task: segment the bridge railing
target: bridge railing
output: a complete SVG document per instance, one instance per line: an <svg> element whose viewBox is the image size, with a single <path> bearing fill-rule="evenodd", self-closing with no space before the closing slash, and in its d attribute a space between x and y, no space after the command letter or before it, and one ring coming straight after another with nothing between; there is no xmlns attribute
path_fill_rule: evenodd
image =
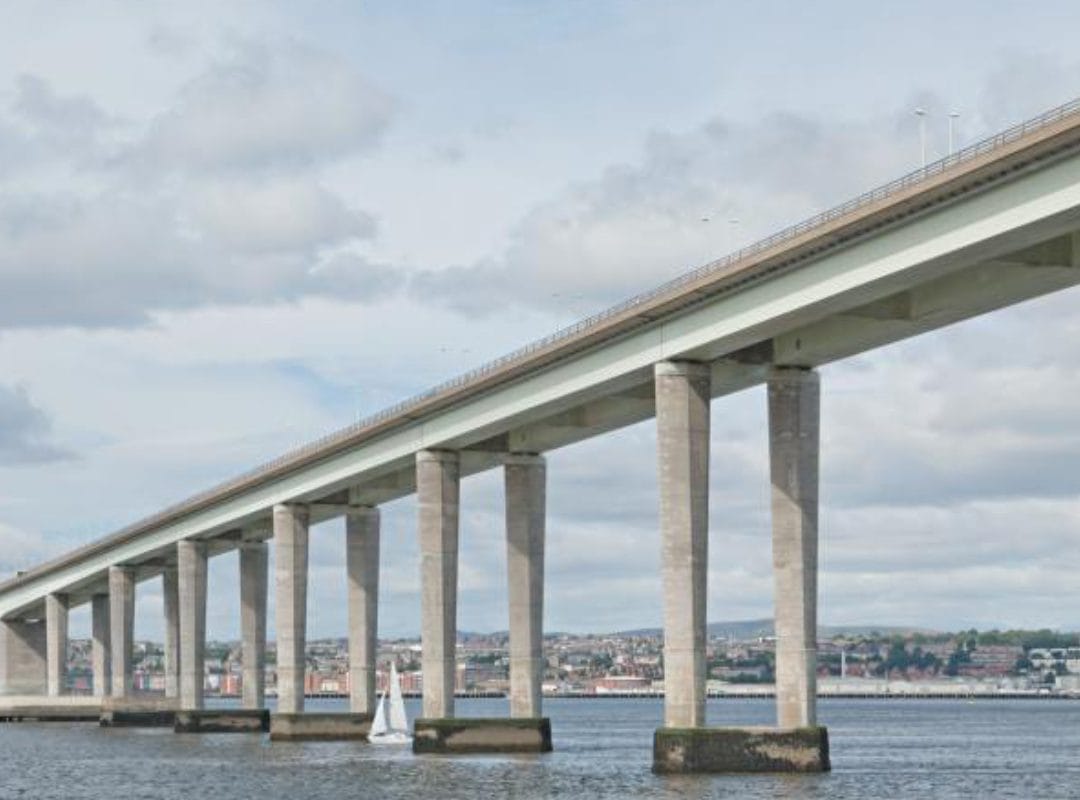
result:
<svg viewBox="0 0 1080 800"><path fill-rule="evenodd" d="M273 472L290 463L315 454L401 415L436 397L451 393L517 362L523 361L536 352L572 339L610 319L695 282L706 276L726 270L738 263L858 210L879 202L935 177L953 167L976 159L1002 148L1029 134L1080 114L1080 98L1017 124L838 205L787 227L771 235L685 273L656 287L582 319L551 334L366 417L316 440L303 445L215 487L190 497L120 531L117 535L143 528Z"/></svg>

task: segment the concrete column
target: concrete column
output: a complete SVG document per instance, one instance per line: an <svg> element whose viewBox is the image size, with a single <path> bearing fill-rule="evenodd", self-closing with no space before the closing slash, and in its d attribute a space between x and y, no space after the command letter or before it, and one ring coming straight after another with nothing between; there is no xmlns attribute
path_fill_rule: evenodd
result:
<svg viewBox="0 0 1080 800"><path fill-rule="evenodd" d="M349 658L350 680L350 710L355 713L374 713L376 701L376 665L380 524L380 514L378 508L355 506L348 508L346 516L346 556L348 592Z"/></svg>
<svg viewBox="0 0 1080 800"><path fill-rule="evenodd" d="M278 712L283 713L301 713L304 707L304 696L309 519L309 508L301 505L276 505L273 511L275 557Z"/></svg>
<svg viewBox="0 0 1080 800"><path fill-rule="evenodd" d="M421 619L423 687L423 717L431 719L448 718L454 715L454 692L456 665L456 612L458 555L460 461L458 453L443 451L422 451L417 454L417 487L421 568Z"/></svg>
<svg viewBox="0 0 1080 800"><path fill-rule="evenodd" d="M51 594L46 597L47 674L47 692L49 696L59 696L67 693L68 622L69 600L67 594Z"/></svg>
<svg viewBox="0 0 1080 800"><path fill-rule="evenodd" d="M110 695L111 659L109 604L109 594L97 594L92 596L91 607L91 616L92 638L91 655L93 682L93 692L95 697L104 697Z"/></svg>
<svg viewBox="0 0 1080 800"><path fill-rule="evenodd" d="M655 366L655 376L664 606L664 663L665 685L664 726L671 728L697 728L705 725L705 667L708 511L711 375L709 365L680 362L663 362Z"/></svg>
<svg viewBox="0 0 1080 800"><path fill-rule="evenodd" d="M771 501L773 524L773 558L775 582L776 673L776 695L779 726L783 728L816 725L816 680L818 468L819 462L819 378L814 371L795 368L778 368L771 371L768 380L768 406L770 442Z"/></svg>
<svg viewBox="0 0 1080 800"><path fill-rule="evenodd" d="M510 715L516 718L533 718L541 716L541 690L544 666L543 647L543 616L546 479L545 459L538 455L511 455L506 459L504 468L506 515L509 616L510 692Z"/></svg>
<svg viewBox="0 0 1080 800"><path fill-rule="evenodd" d="M171 564L164 567L162 575L163 583L165 696L171 698L179 697L180 649L179 581L177 565Z"/></svg>
<svg viewBox="0 0 1080 800"><path fill-rule="evenodd" d="M177 543L180 646L180 708L186 710L201 710L204 705L205 639L207 593L207 545L205 541L185 540Z"/></svg>
<svg viewBox="0 0 1080 800"><path fill-rule="evenodd" d="M134 623L135 570L131 567L123 566L111 566L108 573L109 587L110 652L111 674L111 692L113 697L129 697L132 693L132 666Z"/></svg>
<svg viewBox="0 0 1080 800"><path fill-rule="evenodd" d="M252 540L241 543L239 562L240 568L243 708L260 709L265 707L265 663L268 575L268 547L265 542Z"/></svg>
<svg viewBox="0 0 1080 800"><path fill-rule="evenodd" d="M47 626L44 620L12 620L0 622L0 695L40 695L47 691Z"/></svg>

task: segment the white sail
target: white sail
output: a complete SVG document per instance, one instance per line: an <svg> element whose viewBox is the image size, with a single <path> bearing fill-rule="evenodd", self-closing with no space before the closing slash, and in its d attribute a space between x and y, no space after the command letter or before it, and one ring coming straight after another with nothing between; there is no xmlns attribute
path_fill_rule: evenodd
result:
<svg viewBox="0 0 1080 800"><path fill-rule="evenodd" d="M379 736L385 734L388 730L386 714L385 708L386 704L385 702L386 698L385 693L379 695L375 716L370 731L369 736Z"/></svg>
<svg viewBox="0 0 1080 800"><path fill-rule="evenodd" d="M405 706L401 690L399 677L395 666L392 662L390 680L390 699L389 722L390 730L396 733L408 733L409 727Z"/></svg>

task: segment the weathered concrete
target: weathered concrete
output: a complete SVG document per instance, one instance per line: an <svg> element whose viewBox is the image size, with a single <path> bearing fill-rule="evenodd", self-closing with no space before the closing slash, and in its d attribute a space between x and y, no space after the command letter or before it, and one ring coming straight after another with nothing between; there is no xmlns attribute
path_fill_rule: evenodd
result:
<svg viewBox="0 0 1080 800"><path fill-rule="evenodd" d="M819 413L819 379L814 371L803 369L772 369L768 378L768 403L775 596L776 666L776 698L779 728L801 728L816 725L817 618Z"/></svg>
<svg viewBox="0 0 1080 800"><path fill-rule="evenodd" d="M705 723L705 678L706 604L708 553L708 513L711 370L706 364L666 361L655 366L655 382L664 609L664 662L665 684L664 726L674 728L696 728Z"/></svg>
<svg viewBox="0 0 1080 800"><path fill-rule="evenodd" d="M542 710L541 687L545 663L543 653L543 614L546 499L546 465L543 456L516 454L506 457L504 469L506 516L509 617L510 715L514 718L539 718Z"/></svg>
<svg viewBox="0 0 1080 800"><path fill-rule="evenodd" d="M109 595L111 693L113 697L128 697L132 692L132 656L134 625L135 570L130 566L111 566L108 571Z"/></svg>
<svg viewBox="0 0 1080 800"><path fill-rule="evenodd" d="M164 566L162 576L163 582L164 644L165 697L173 698L179 697L180 677L180 610L178 569L176 563Z"/></svg>
<svg viewBox="0 0 1080 800"><path fill-rule="evenodd" d="M659 773L698 773L703 772L726 773L780 772L805 773L825 772L830 769L828 738L824 726L784 729L760 728L695 728L691 729L661 728L655 732L653 771Z"/></svg>
<svg viewBox="0 0 1080 800"><path fill-rule="evenodd" d="M49 696L57 697L67 692L68 622L69 618L69 599L67 594L53 594L46 596L47 676L47 692Z"/></svg>
<svg viewBox="0 0 1080 800"><path fill-rule="evenodd" d="M276 505L273 511L273 520L275 551L277 675L278 709L282 714L298 714L304 710L304 690L309 523L310 515L308 507L301 505Z"/></svg>
<svg viewBox="0 0 1080 800"><path fill-rule="evenodd" d="M46 626L44 621L12 621L0 621L0 694L9 695L29 694L34 695L44 695L46 691Z"/></svg>
<svg viewBox="0 0 1080 800"><path fill-rule="evenodd" d="M550 724L547 718L529 718L479 718L417 719L414 726L413 753L548 753L552 750Z"/></svg>
<svg viewBox="0 0 1080 800"><path fill-rule="evenodd" d="M351 505L346 514L346 556L348 591L348 629L350 684L350 711L360 714L374 714L376 699L376 665L379 569L380 517L378 508Z"/></svg>
<svg viewBox="0 0 1080 800"><path fill-rule="evenodd" d="M39 696L5 696L0 699L0 722L98 722L101 704L99 699L89 696L65 695L61 697Z"/></svg>
<svg viewBox="0 0 1080 800"><path fill-rule="evenodd" d="M100 698L111 695L111 645L110 641L109 594L97 594L92 597L91 606L91 622L92 634L91 659L94 696Z"/></svg>
<svg viewBox="0 0 1080 800"><path fill-rule="evenodd" d="M270 712L265 709L204 709L202 710L178 710L175 716L174 731L178 733L262 733L270 730Z"/></svg>
<svg viewBox="0 0 1080 800"><path fill-rule="evenodd" d="M198 710L204 706L205 637L207 598L207 544L203 541L186 540L177 543L177 555L179 586L180 652L180 708L186 710Z"/></svg>
<svg viewBox="0 0 1080 800"><path fill-rule="evenodd" d="M261 709L265 707L265 668L268 578L268 545L262 540L248 540L241 543L239 558L241 600L242 674L242 704L245 709Z"/></svg>
<svg viewBox="0 0 1080 800"><path fill-rule="evenodd" d="M124 697L110 697L102 699L99 723L103 727L174 727L178 706L178 698L168 698L161 696L130 696Z"/></svg>
<svg viewBox="0 0 1080 800"><path fill-rule="evenodd" d="M309 713L273 713L270 719L270 739L274 741L327 740L367 740L373 716L369 714L307 712Z"/></svg>
<svg viewBox="0 0 1080 800"><path fill-rule="evenodd" d="M423 717L437 719L452 717L454 713L454 688L456 661L456 614L458 559L460 460L458 453L445 451L420 451L416 456L421 568L421 622L423 686Z"/></svg>

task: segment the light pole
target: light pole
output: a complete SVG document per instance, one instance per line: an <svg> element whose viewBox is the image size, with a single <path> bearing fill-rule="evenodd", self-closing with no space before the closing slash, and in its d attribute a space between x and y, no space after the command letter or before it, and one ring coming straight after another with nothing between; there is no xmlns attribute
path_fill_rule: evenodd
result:
<svg viewBox="0 0 1080 800"><path fill-rule="evenodd" d="M921 164L924 169L927 163L926 142L926 126L925 119L928 112L924 109L920 107L914 110L914 114L918 117L919 121L920 142L921 156Z"/></svg>
<svg viewBox="0 0 1080 800"><path fill-rule="evenodd" d="M955 130L960 113L956 111L951 111L948 116L948 127L949 156L955 152L954 140Z"/></svg>

